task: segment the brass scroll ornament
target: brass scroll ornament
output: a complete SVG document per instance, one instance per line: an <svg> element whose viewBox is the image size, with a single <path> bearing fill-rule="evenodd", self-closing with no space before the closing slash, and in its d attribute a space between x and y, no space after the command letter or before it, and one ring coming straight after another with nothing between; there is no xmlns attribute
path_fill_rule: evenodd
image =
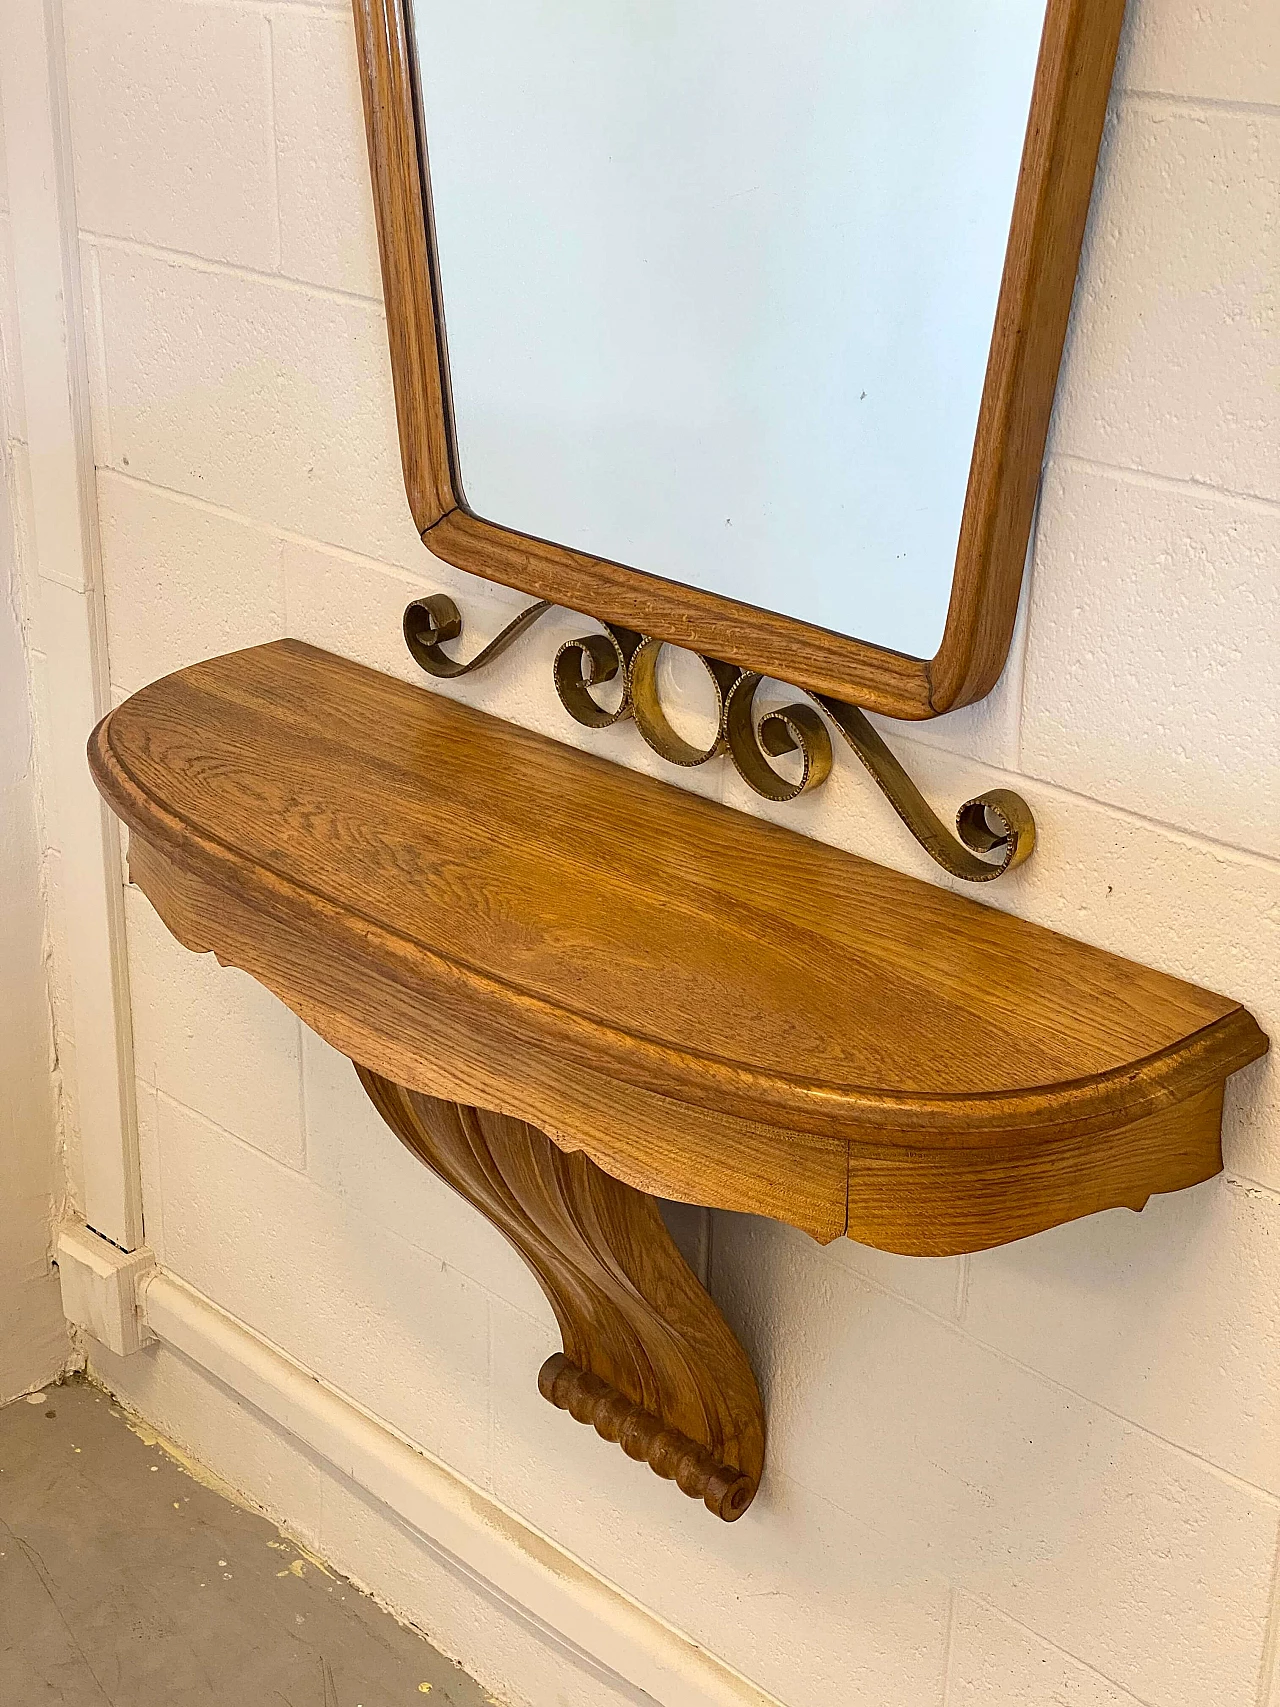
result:
<svg viewBox="0 0 1280 1707"><path fill-rule="evenodd" d="M812 705L796 703L755 714L754 699L763 676L696 653L712 683L718 712L717 733L705 748L690 743L673 728L661 706L656 672L663 641L607 622L602 631L566 642L557 651L552 669L557 693L566 710L580 725L600 730L630 718L653 751L672 764L695 768L727 752L743 780L764 799L785 803L822 784L829 776L834 755L826 721L813 706L819 707L859 758L915 839L938 865L957 878L972 882L989 882L1026 861L1034 849L1036 831L1031 809L1016 792L995 788L961 805L956 817L958 837L945 827L861 709L821 694L809 694ZM437 593L411 602L404 612L404 636L410 652L424 672L441 679L470 674L499 656L552 606L545 600L529 606L472 659L464 663L442 651L443 645L462 636L462 619L449 596ZM621 695L616 709L605 709L591 690L620 681ZM799 754L800 776L790 780L773 767L770 759Z"/></svg>

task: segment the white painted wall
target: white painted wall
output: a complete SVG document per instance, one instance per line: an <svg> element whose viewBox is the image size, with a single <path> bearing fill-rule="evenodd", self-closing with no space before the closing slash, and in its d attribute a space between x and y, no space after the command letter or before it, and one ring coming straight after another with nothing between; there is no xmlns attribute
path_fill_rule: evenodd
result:
<svg viewBox="0 0 1280 1707"><path fill-rule="evenodd" d="M533 1375L555 1343L549 1311L514 1255L379 1128L343 1062L247 978L178 949L135 891L127 896L147 1233L165 1266L794 1707L1277 1707L1275 1570L1280 1529L1280 1100L1276 1070L1259 1063L1231 1085L1225 1177L1133 1215L1121 1210L973 1259L914 1262L724 1214L714 1218L711 1284L760 1371L772 1428L767 1480L746 1521L726 1529L542 1402ZM1280 1031L1280 383L1280 12L1272 0L1133 0L1051 445L1028 597L1007 672L989 702L896 740L934 798L952 804L997 781L1023 790L1041 825L1036 859L982 899L1236 996ZM350 19L338 0L65 0L111 667L120 694L196 658L289 632L416 680L398 639L401 606L417 590L451 590L482 639L521 601L431 561L414 535L401 489ZM509 1695L543 1706L614 1699L603 1684L501 1636L497 1618L309 1457L169 1352L111 1366L119 1383L326 1550L399 1602ZM624 762L659 768L630 730L588 735L559 713L548 671L567 617L480 678L441 689ZM822 793L777 815L807 832L937 880L856 765L847 764ZM730 774L667 778L765 812Z"/></svg>
<svg viewBox="0 0 1280 1707"><path fill-rule="evenodd" d="M51 1261L54 1218L61 1192L52 1014L46 962L45 898L48 873L42 857L41 802L33 733L30 666L14 502L21 477L24 418L15 336L12 250L3 124L0 120L0 1404L55 1377L69 1360L70 1344Z"/></svg>

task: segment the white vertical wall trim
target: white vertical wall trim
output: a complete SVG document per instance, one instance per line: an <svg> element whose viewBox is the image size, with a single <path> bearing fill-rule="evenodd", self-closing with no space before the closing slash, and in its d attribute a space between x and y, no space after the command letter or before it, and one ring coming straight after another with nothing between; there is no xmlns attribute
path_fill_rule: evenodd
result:
<svg viewBox="0 0 1280 1707"><path fill-rule="evenodd" d="M83 1176L83 1205L90 1227L129 1251L142 1241L141 1198L126 968L120 846L116 829L90 781L84 755L86 736L110 703L105 620L98 549L96 505L60 0L6 0L0 82L8 156L20 351L26 411L30 490L29 545L34 559L39 645L48 658L51 693L51 836L62 853Z"/></svg>

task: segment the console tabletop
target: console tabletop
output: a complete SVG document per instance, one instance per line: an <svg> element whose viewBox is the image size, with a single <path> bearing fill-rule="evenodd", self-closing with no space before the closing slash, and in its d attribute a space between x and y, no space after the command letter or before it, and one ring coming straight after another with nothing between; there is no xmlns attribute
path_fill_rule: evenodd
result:
<svg viewBox="0 0 1280 1707"><path fill-rule="evenodd" d="M1267 1040L1240 1004L594 757L296 641L283 641L204 662L141 690L102 721L89 746L96 785L130 830L130 873L183 944L250 972L350 1059L396 1135L492 1219L528 1260L557 1312L566 1347L540 1374L543 1393L729 1519L746 1510L759 1479L764 1437L759 1397L745 1356L665 1233L654 1196L775 1216L825 1241L844 1235L893 1251L926 1256L975 1250L1206 1179L1219 1170L1223 1081L1265 1051Z"/></svg>

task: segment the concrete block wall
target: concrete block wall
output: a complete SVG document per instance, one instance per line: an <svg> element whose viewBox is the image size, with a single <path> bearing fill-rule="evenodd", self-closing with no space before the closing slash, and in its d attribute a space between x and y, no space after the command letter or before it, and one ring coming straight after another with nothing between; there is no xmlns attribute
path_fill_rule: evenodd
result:
<svg viewBox="0 0 1280 1707"><path fill-rule="evenodd" d="M1280 1509L1280 1074L1261 1062L1230 1087L1225 1177L1134 1215L1122 1210L969 1260L910 1261L724 1214L711 1227L711 1286L753 1355L771 1417L768 1477L748 1521L726 1530L540 1401L532 1380L555 1335L541 1295L495 1233L403 1153L365 1105L347 1066L250 980L180 951L134 891L127 916L149 1239L164 1264L407 1436L441 1457L792 1707L1280 1707L1276 1572ZM1006 676L985 704L893 738L931 796L945 806L1000 781L1024 791L1042 827L1037 858L982 899L1238 997L1280 1034L1280 790L1275 785L1280 626L1280 17L1272 0L1132 0L1048 459L1027 594ZM112 678L119 695L197 658L288 632L417 681L398 636L401 607L416 591L450 590L480 642L525 601L432 561L413 532L401 485L350 17L342 0L64 0ZM480 678L434 688L755 812L767 812L730 773L665 771L630 730L591 734L567 722L550 688L551 653L582 621L565 614ZM855 764L815 796L775 814L805 832L939 881ZM692 734L705 715L695 667L669 664ZM558 1699L547 1680L525 1690L537 1707Z"/></svg>

